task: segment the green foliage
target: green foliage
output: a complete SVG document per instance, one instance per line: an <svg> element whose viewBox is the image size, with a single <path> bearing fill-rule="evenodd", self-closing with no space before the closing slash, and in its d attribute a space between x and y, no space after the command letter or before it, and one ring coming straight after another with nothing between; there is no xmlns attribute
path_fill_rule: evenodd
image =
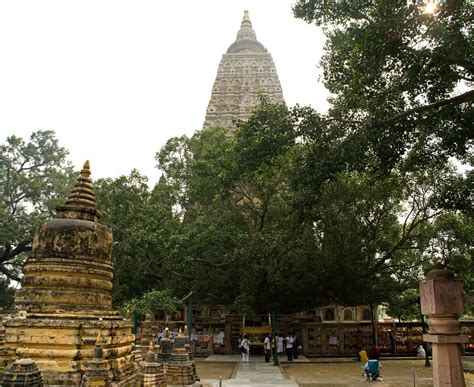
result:
<svg viewBox="0 0 474 387"><path fill-rule="evenodd" d="M177 298L173 296L169 290L155 290L144 293L141 297L132 299L124 304L124 308L127 313L131 314L133 313L145 315L151 313L155 313L162 311L166 314L170 314L176 311L180 304L180 302Z"/></svg>
<svg viewBox="0 0 474 387"><path fill-rule="evenodd" d="M181 295L193 290L193 300L208 303L232 303L245 313L274 311L291 312L329 303L362 304L386 302L394 306L400 304L399 296L416 289L426 267L433 263L428 253L440 234L438 225L443 216L455 215L460 210L469 212L470 181L440 161L425 164L422 168L411 169L400 166L389 173L380 173L377 167L381 162L375 153L362 160L358 137L364 145L364 133L346 133L345 127L329 125L312 109L297 106L291 109L263 101L247 122L241 122L232 134L220 128L205 129L189 139L174 139L159 153L158 160L167 160L167 165L185 165L186 171L166 169L164 180L174 195L174 203L179 206L179 225L173 237L173 248L165 265L167 284ZM466 268L466 253L453 260L453 269L457 272ZM460 235L451 234L446 238L454 243L460 243ZM180 178L182 183L179 191L173 190L173 183ZM461 247L466 251L466 241Z"/></svg>
<svg viewBox="0 0 474 387"><path fill-rule="evenodd" d="M51 215L56 206L63 201L72 185L75 175L70 164L66 159L68 153L66 149L60 146L52 131L39 131L32 133L28 142L19 137L13 136L8 137L5 143L0 146L0 243L0 272L12 279L18 280L26 252L30 251L33 232L38 223Z"/></svg>
<svg viewBox="0 0 474 387"><path fill-rule="evenodd" d="M171 206L167 201L168 193L161 183L151 192L148 187L148 179L134 169L129 176L121 176L115 179L100 179L95 182L95 190L98 208L103 212L102 222L112 228L114 240L113 255L115 268L113 300L119 304L163 285L163 269L164 255L168 253L171 235L175 222L172 215Z"/></svg>
<svg viewBox="0 0 474 387"><path fill-rule="evenodd" d="M194 302L233 304L243 312L298 311L327 303L364 304L388 303L393 313L410 318L416 314L412 303L424 270L441 259L451 271L465 280L467 289L472 289L472 171L461 176L450 165L451 159L472 165L473 117L473 11L470 2L446 2L435 15L424 14L420 8L403 1L332 2L313 0L299 0L293 8L296 16L322 26L328 38L322 64L325 85L332 94L330 111L325 116L307 107L272 104L263 98L251 117L231 131L223 128L202 129L189 138L185 136L170 139L155 157L163 174L160 183L151 194L144 185L125 181L111 187L107 206L126 206L110 222L117 230L118 300L130 299L153 289L170 289L178 298L192 292ZM149 278L131 270L148 265L152 269Z"/></svg>
<svg viewBox="0 0 474 387"><path fill-rule="evenodd" d="M432 236L429 241L425 254L431 261L443 263L447 270L455 274L464 281L464 290L466 294L474 294L474 218L465 214L449 213L438 218L435 223L432 232Z"/></svg>
<svg viewBox="0 0 474 387"><path fill-rule="evenodd" d="M387 314L403 321L419 320L421 315L421 311L419 301L419 293L418 289L414 288L408 288L404 291L394 292L391 301L387 310Z"/></svg>
<svg viewBox="0 0 474 387"><path fill-rule="evenodd" d="M377 156L378 168L388 171L400 162L411 168L423 165L426 161L445 160L451 156L467 160L472 151L473 132L472 127L474 92L471 85L474 80L474 5L469 1L446 1L435 14L424 13L420 4L409 4L402 0L328 2L321 0L299 0L294 7L295 16L322 26L327 36L325 52L321 62L324 74L324 83L332 94L331 101L332 105L327 118L328 126L343 126L347 132L347 140L360 147L360 157Z"/></svg>

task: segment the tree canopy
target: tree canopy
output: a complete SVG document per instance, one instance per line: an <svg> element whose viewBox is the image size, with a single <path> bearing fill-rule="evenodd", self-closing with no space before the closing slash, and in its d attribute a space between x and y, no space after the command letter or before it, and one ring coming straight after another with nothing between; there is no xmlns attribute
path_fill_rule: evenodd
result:
<svg viewBox="0 0 474 387"><path fill-rule="evenodd" d="M57 205L63 201L68 193L75 176L71 165L67 160L68 151L64 147L60 146L53 131L38 131L31 134L28 141L15 136L9 136L0 148L0 272L10 279L18 280L25 257L24 253L31 251L31 243L34 230L40 221L50 216Z"/></svg>
<svg viewBox="0 0 474 387"><path fill-rule="evenodd" d="M330 303L357 304L397 301L397 295L415 288L426 267L441 258L439 254L428 254L429 246L438 246L441 235L438 225L443 216L460 217L459 208L468 202L469 181L445 163L437 160L412 170L399 167L383 174L373 166L378 158L364 165L338 153L346 135L336 127L323 125L319 114L309 108L296 107L292 109L263 100L248 121L238 123L237 129L232 132L219 128L204 129L190 138L171 139L156 157L165 175L164 182L172 190L180 221L179 236L167 268L173 268L168 278L175 277L182 295L191 290L199 301L210 303L235 303L241 310L291 312ZM453 266L471 264L473 256L460 243L459 247L465 254L447 257Z"/></svg>
<svg viewBox="0 0 474 387"><path fill-rule="evenodd" d="M368 161L373 161L372 155L377 156L377 167L388 170L401 161L409 168L412 164L420 166L435 159L447 160L451 156L466 161L472 153L472 144L474 133L472 129L474 92L471 85L474 80L474 5L469 1L448 1L441 3L435 13L426 13L419 2L411 3L403 0L365 1L341 1L299 0L294 7L295 16L309 22L313 22L323 28L327 38L324 56L321 61L325 85L331 93L331 109L324 119L325 125L343 127L346 133L346 140L358 147L359 156L363 156Z"/></svg>

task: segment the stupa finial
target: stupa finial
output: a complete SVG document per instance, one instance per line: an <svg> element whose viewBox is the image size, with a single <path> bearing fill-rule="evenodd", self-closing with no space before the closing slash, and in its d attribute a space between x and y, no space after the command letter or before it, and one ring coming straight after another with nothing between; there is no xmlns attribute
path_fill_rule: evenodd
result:
<svg viewBox="0 0 474 387"><path fill-rule="evenodd" d="M244 22L246 21L250 22L249 12L250 11L246 10L245 9L243 19L242 21Z"/></svg>
<svg viewBox="0 0 474 387"><path fill-rule="evenodd" d="M87 160L84 164L79 176L65 204L57 207L57 218L67 218L87 220L97 222L101 216L96 206L95 193L94 195L92 181L89 174L91 174L89 161Z"/></svg>
<svg viewBox="0 0 474 387"><path fill-rule="evenodd" d="M91 173L90 168L90 164L89 160L86 160L81 171L81 176L88 177L89 177Z"/></svg>

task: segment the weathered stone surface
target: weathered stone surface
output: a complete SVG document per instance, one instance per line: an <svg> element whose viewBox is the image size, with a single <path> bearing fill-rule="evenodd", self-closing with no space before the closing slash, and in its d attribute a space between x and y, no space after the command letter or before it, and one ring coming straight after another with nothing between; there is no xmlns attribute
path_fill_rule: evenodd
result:
<svg viewBox="0 0 474 387"><path fill-rule="evenodd" d="M25 266L22 287L14 301L19 314L5 323L5 348L7 353L0 362L6 368L18 357L31 357L41 370L46 385L79 385L83 374L94 366L106 369L111 383L115 385L131 385L137 380L133 360L132 347L135 338L131 331L131 323L112 308L111 296L113 272L112 257L112 232L99 222L100 214L96 207L89 167L86 163L65 205L57 207L57 217L39 225L33 241L33 251ZM101 348L103 356L99 363L93 363L92 353L99 333L102 337Z"/></svg>
<svg viewBox="0 0 474 387"><path fill-rule="evenodd" d="M179 346L175 346L171 355L168 360L166 371L166 381L168 385L183 385L185 386L195 384L195 372L193 369L193 364L185 347L187 337L180 334L175 340Z"/></svg>
<svg viewBox="0 0 474 387"><path fill-rule="evenodd" d="M24 386L39 387L43 386L43 378L41 372L37 367L35 363L32 359L28 358L24 358L15 361L11 367L5 374L2 385L3 387Z"/></svg>
<svg viewBox="0 0 474 387"><path fill-rule="evenodd" d="M427 278L420 285L420 292L422 313L428 315L461 315L464 311L463 281L451 278L447 271L442 269L434 269L428 273Z"/></svg>
<svg viewBox="0 0 474 387"><path fill-rule="evenodd" d="M166 386L166 382L163 364L157 362L157 358L156 353L154 342L152 341L149 346L148 351L146 355L146 359L140 363L140 386L157 386L162 387Z"/></svg>
<svg viewBox="0 0 474 387"><path fill-rule="evenodd" d="M100 386L107 387L111 386L111 382L113 375L110 364L104 360L104 354L101 345L101 336L100 333L96 342L96 346L93 351L93 358L91 362L90 362L82 379L81 387L89 387Z"/></svg>
<svg viewBox="0 0 474 387"><path fill-rule="evenodd" d="M227 51L223 56L219 65L209 104L206 113L204 128L220 126L227 128L234 128L233 119L246 119L250 117L252 110L259 104L259 94L263 95L273 102L283 102L283 96L282 89L271 54L266 49L257 39L247 12L246 10L235 42L231 44Z"/></svg>

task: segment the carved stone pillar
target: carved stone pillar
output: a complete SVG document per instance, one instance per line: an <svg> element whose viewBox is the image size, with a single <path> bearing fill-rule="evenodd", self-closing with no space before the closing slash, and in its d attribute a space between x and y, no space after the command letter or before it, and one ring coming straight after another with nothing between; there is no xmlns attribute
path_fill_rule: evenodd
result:
<svg viewBox="0 0 474 387"><path fill-rule="evenodd" d="M437 267L428 273L425 280L420 285L421 309L423 314L428 316L429 334L424 334L424 341L432 343L433 357L433 375L435 387L464 387L465 383L461 359L460 344L467 341L467 336L461 335L461 325L458 319L458 315L462 314L464 310L463 284L461 280L454 279L450 273L443 268Z"/></svg>

